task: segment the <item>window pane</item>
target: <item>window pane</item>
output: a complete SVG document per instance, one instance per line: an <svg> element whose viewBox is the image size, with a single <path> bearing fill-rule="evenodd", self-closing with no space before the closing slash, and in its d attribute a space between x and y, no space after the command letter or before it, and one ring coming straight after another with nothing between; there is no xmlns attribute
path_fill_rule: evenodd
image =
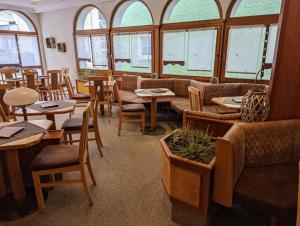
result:
<svg viewBox="0 0 300 226"><path fill-rule="evenodd" d="M176 23L180 22L197 21L219 19L220 17L219 11L216 3L215 0L174 0L168 7L165 14L163 23Z"/></svg>
<svg viewBox="0 0 300 226"><path fill-rule="evenodd" d="M18 31L35 32L34 26L28 18L22 14L18 12L7 10L1 10L0 13L0 30L7 30Z"/></svg>
<svg viewBox="0 0 300 226"><path fill-rule="evenodd" d="M22 65L22 67L39 66L41 65L40 57L39 52L38 42L37 37L29 36L18 36L18 39L20 54Z"/></svg>
<svg viewBox="0 0 300 226"><path fill-rule="evenodd" d="M263 51L263 47L265 35L265 27L261 26L257 27L232 27L229 32L228 46L227 55L227 60L226 73L225 77L230 78L255 79L256 72L261 69Z"/></svg>
<svg viewBox="0 0 300 226"><path fill-rule="evenodd" d="M280 12L281 4L281 0L237 0L237 1L234 6L231 13L231 17L254 16L261 15L279 14Z"/></svg>
<svg viewBox="0 0 300 226"><path fill-rule="evenodd" d="M128 33L124 34L113 34L113 38L114 60L115 70L119 71L138 72L150 73L152 71L151 67L152 51L151 52L152 46L151 41L152 37L151 33L141 33L133 34Z"/></svg>
<svg viewBox="0 0 300 226"><path fill-rule="evenodd" d="M19 66L19 62L17 46L16 39L14 35L0 35L0 65L14 65Z"/></svg>
<svg viewBox="0 0 300 226"><path fill-rule="evenodd" d="M278 25L271 25L270 28L268 44L268 47L266 57L266 63L273 63L274 54L275 50L276 41L278 28Z"/></svg>
<svg viewBox="0 0 300 226"><path fill-rule="evenodd" d="M125 27L136 26L151 25L153 24L152 17L148 9L142 2L135 0L131 0L122 4L118 9L115 15L113 23L113 27Z"/></svg>
<svg viewBox="0 0 300 226"><path fill-rule="evenodd" d="M168 31L163 33L163 74L178 75L201 76L211 77L214 73L215 54L216 48L216 42L217 30L214 28L210 28L206 29L200 29L185 31Z"/></svg>
<svg viewBox="0 0 300 226"><path fill-rule="evenodd" d="M85 8L81 11L77 21L77 24L76 29L79 30L83 30L100 29L107 28L107 24L105 19L101 12L96 8L91 6Z"/></svg>
<svg viewBox="0 0 300 226"><path fill-rule="evenodd" d="M106 69L108 68L107 49L107 42L105 34L100 36L92 36L92 47L93 59L94 69Z"/></svg>
<svg viewBox="0 0 300 226"><path fill-rule="evenodd" d="M87 36L77 36L76 39L78 55L79 64L81 69L92 69L93 67L92 57L91 50L90 38Z"/></svg>

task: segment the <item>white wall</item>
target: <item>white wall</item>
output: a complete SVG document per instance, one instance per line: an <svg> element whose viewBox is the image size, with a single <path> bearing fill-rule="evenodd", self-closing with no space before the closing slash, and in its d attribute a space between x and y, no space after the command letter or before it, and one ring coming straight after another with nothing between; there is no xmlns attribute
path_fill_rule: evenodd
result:
<svg viewBox="0 0 300 226"><path fill-rule="evenodd" d="M75 76L77 72L75 56L75 52L73 36L73 27L75 16L80 7L71 8L53 11L37 14L31 13L27 13L36 25L40 35L40 41L42 52L43 63L45 68L49 70L54 69L58 69L62 67L68 66L70 69L70 73ZM159 25L162 13L167 0L144 0L150 9L154 19L154 24ZM106 2L95 4L102 12L109 24L110 22L113 10L115 6L120 0L113 0ZM48 49L46 46L46 41L44 40L48 37L54 37L57 42L62 42L66 43L67 51L66 53L62 53L55 49ZM225 16L228 7L231 0L220 0L222 7L223 12L223 16ZM87 0L87 4L89 3Z"/></svg>

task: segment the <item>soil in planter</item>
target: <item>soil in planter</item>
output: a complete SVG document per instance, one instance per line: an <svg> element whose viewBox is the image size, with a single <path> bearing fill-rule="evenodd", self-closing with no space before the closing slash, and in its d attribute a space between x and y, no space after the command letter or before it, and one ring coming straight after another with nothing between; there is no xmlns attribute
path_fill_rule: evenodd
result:
<svg viewBox="0 0 300 226"><path fill-rule="evenodd" d="M205 164L209 164L215 156L215 151L216 147L215 144L216 142L206 133L202 131L198 131L181 129L172 132L166 142L172 153L173 154L180 157L199 162Z"/></svg>

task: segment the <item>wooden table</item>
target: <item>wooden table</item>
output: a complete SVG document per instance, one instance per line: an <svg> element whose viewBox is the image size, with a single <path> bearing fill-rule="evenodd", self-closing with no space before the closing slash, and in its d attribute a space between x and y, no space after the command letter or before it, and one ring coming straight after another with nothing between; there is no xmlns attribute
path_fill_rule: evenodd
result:
<svg viewBox="0 0 300 226"><path fill-rule="evenodd" d="M154 135L161 135L165 133L165 129L160 126L157 125L157 99L160 98L171 97L175 96L175 93L168 89L162 88L157 88L165 90L165 92L157 93L152 91L156 90L158 89L139 89L135 90L136 95L141 98L144 98L151 99L151 127L149 128L146 127L145 134Z"/></svg>
<svg viewBox="0 0 300 226"><path fill-rule="evenodd" d="M67 102L72 103L72 106L67 107L54 110L49 110L44 112L40 112L29 108L26 108L27 112L27 116L38 116L45 115L48 121L49 120L53 122L53 123L50 129L55 131L56 127L55 115L60 114L65 114L74 112L75 108L76 101L74 100L63 100ZM22 109L20 109L15 112L16 117L17 116L23 116L23 114ZM34 104L40 104L44 102L46 101L39 101Z"/></svg>
<svg viewBox="0 0 300 226"><path fill-rule="evenodd" d="M240 99L244 97L242 96L237 96L233 97L216 97L211 99L212 102L218 105L226 107L231 109L240 110L241 107L241 103L235 102L234 103L233 99Z"/></svg>

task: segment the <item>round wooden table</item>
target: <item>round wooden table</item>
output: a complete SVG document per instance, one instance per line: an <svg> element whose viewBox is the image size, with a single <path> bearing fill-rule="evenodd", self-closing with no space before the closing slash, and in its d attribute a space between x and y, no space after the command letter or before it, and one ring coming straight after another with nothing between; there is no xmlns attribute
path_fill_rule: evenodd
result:
<svg viewBox="0 0 300 226"><path fill-rule="evenodd" d="M175 96L175 93L168 89L162 88L158 88L156 89L139 89L135 90L136 95L141 98L151 99L151 125L150 127L146 127L145 132L145 134L150 135L161 135L165 133L166 131L166 129L162 127L157 125L157 99L160 98L171 97ZM159 89L161 89L165 91L166 92L156 92L154 91Z"/></svg>
<svg viewBox="0 0 300 226"><path fill-rule="evenodd" d="M32 147L40 142L44 135L43 132L39 134L0 145L0 151L4 152L12 193L1 199L6 201L7 205L5 210L1 210L1 215L6 211L12 211L11 216L6 216L9 218L16 219L27 215L35 211L37 207L31 204L35 202L35 196L26 193L25 187L22 174L21 167L18 150ZM52 122L48 120L34 120L30 121L27 121L46 130L50 129ZM0 127L15 123L15 122L4 122L0 123Z"/></svg>
<svg viewBox="0 0 300 226"><path fill-rule="evenodd" d="M74 112L75 108L76 101L74 100L62 100L64 101L72 104L72 106L70 106L58 109L53 110L49 109L45 109L45 111L41 112L27 107L26 109L27 113L27 116L38 116L45 115L48 121L49 120L53 122L53 123L50 129L53 130L57 129L56 128L56 124L55 115L60 114L65 114ZM23 114L22 109L18 109L14 114L17 116L23 116ZM49 101L39 101L34 104L39 104L44 103Z"/></svg>

